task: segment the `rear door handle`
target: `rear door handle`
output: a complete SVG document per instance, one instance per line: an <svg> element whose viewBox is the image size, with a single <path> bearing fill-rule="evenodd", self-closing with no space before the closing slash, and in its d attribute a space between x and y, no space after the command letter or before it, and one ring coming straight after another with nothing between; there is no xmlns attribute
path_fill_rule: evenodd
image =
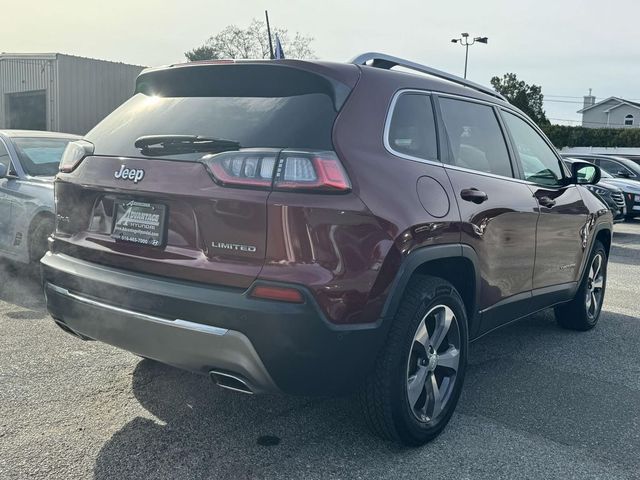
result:
<svg viewBox="0 0 640 480"><path fill-rule="evenodd" d="M538 199L538 200L541 206L549 208L555 206L556 202L547 196L543 196Z"/></svg>
<svg viewBox="0 0 640 480"><path fill-rule="evenodd" d="M484 191L480 191L476 188L470 188L468 189L463 189L460 193L460 195L463 200L472 202L476 204L480 204L487 200L488 196Z"/></svg>

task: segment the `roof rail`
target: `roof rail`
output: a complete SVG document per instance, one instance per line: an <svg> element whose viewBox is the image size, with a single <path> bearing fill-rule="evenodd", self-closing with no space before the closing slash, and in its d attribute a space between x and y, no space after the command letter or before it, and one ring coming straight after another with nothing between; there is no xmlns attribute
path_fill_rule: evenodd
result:
<svg viewBox="0 0 640 480"><path fill-rule="evenodd" d="M404 59L377 52L367 52L352 59L350 63L358 65L367 65L384 69L390 69L396 66L400 66L412 70L450 81L468 87L497 98L506 102L507 100L504 96L488 87L484 86L449 73Z"/></svg>

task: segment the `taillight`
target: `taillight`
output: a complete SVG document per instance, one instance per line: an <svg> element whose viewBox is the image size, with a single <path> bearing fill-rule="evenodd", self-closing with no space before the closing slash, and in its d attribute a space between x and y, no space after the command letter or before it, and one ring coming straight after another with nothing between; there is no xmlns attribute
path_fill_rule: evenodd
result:
<svg viewBox="0 0 640 480"><path fill-rule="evenodd" d="M81 162L85 157L93 154L95 148L93 144L85 140L77 140L68 143L63 153L59 166L59 172L68 173L74 170Z"/></svg>
<svg viewBox="0 0 640 480"><path fill-rule="evenodd" d="M205 156L202 160L208 168L217 182L223 185L265 188L271 188L275 164L277 157L277 151L261 151L245 150L247 151L227 152Z"/></svg>
<svg viewBox="0 0 640 480"><path fill-rule="evenodd" d="M351 186L345 171L335 153L330 151L320 152L311 152L289 151L285 150L281 153L278 168L275 175L274 188L278 190L300 190L333 191L337 192L350 190Z"/></svg>
<svg viewBox="0 0 640 480"><path fill-rule="evenodd" d="M331 151L265 150L241 150L205 156L202 159L216 181L221 185L254 188L262 188L289 191L295 190L333 192L345 192L351 190L351 185L344 169L335 153Z"/></svg>

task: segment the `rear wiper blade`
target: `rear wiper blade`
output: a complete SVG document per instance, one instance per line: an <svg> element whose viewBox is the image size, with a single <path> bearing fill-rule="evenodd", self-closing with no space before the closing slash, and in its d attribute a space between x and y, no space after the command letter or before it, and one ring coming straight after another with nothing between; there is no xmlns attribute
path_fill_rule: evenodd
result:
<svg viewBox="0 0 640 480"><path fill-rule="evenodd" d="M135 147L141 149L142 153L149 156L158 155L165 155L169 153L187 153L198 152L219 153L224 151L237 150L241 148L240 142L231 140L193 135L146 135L138 138L134 143Z"/></svg>

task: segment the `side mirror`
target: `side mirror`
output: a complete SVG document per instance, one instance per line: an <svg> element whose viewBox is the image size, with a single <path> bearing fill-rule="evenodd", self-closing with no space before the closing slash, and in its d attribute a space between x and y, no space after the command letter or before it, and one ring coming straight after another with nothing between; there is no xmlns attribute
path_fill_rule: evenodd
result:
<svg viewBox="0 0 640 480"><path fill-rule="evenodd" d="M4 178L6 177L8 172L8 168L6 164L0 163L0 178Z"/></svg>
<svg viewBox="0 0 640 480"><path fill-rule="evenodd" d="M578 161L571 164L573 183L578 184L597 184L601 178L601 172L600 168L592 163Z"/></svg>
<svg viewBox="0 0 640 480"><path fill-rule="evenodd" d="M628 172L620 170L621 171L616 172L616 176L624 178L629 178L630 176L630 174Z"/></svg>

